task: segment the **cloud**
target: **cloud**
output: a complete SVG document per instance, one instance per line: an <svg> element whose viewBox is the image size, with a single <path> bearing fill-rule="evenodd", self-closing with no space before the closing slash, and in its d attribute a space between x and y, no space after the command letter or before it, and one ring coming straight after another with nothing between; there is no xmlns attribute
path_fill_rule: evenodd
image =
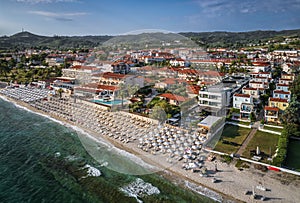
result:
<svg viewBox="0 0 300 203"><path fill-rule="evenodd" d="M72 21L75 20L71 17L75 17L87 15L89 13L81 12L65 13L60 13L45 11L38 10L36 11L28 11L28 13L36 15L44 16L45 17L52 18L59 21L64 21L64 22L68 21Z"/></svg>
<svg viewBox="0 0 300 203"><path fill-rule="evenodd" d="M195 0L194 3L196 3L200 8L202 12L202 13L209 14L216 16L220 15L220 13L225 14L229 14L234 12L237 13L243 13L268 12L276 13L280 12L284 12L292 10L299 10L300 8L300 0L284 0L286 1L278 0L270 0L266 1L256 0L242 0L244 1L236 0L232 0L228 1L224 0Z"/></svg>
<svg viewBox="0 0 300 203"><path fill-rule="evenodd" d="M42 3L53 3L68 2L78 2L78 0L16 0L16 2L25 3L35 4Z"/></svg>

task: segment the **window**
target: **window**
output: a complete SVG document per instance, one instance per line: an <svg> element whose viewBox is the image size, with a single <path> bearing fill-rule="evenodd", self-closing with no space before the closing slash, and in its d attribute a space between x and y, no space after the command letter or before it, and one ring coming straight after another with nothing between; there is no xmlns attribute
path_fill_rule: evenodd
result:
<svg viewBox="0 0 300 203"><path fill-rule="evenodd" d="M288 106L284 103L283 106L284 107Z"/></svg>

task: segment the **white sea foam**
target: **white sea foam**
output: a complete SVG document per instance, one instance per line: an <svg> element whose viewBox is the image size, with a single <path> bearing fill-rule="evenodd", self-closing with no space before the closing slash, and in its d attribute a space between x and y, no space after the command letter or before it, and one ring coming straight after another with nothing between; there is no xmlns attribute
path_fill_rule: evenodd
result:
<svg viewBox="0 0 300 203"><path fill-rule="evenodd" d="M7 98L0 95L0 97L4 100L13 104L18 108L22 109L34 114L42 116L61 125L65 126L74 130L75 131L80 133L95 141L100 144L105 146L109 148L107 149L113 150L118 154L122 156L127 158L137 164L145 168L152 170L157 170L157 168L156 167L145 162L139 157L135 155L124 150L118 148L113 145L108 141L100 138L98 137L96 138L81 128L77 126L66 123L56 119L48 115L33 111L27 108L7 99Z"/></svg>
<svg viewBox="0 0 300 203"><path fill-rule="evenodd" d="M74 155L69 155L67 156L66 156L65 160L66 158L66 160L71 162L75 161L79 159L79 157L77 157Z"/></svg>
<svg viewBox="0 0 300 203"><path fill-rule="evenodd" d="M193 191L197 192L199 194L210 198L214 200L214 201L221 202L223 201L223 199L221 195L205 187L203 187L199 185L197 185L188 181L185 181L185 186Z"/></svg>
<svg viewBox="0 0 300 203"><path fill-rule="evenodd" d="M5 101L10 102L12 102L8 100L5 96L1 95L0 94L0 98Z"/></svg>
<svg viewBox="0 0 300 203"><path fill-rule="evenodd" d="M138 198L141 197L156 194L160 194L160 190L156 187L149 183L143 181L142 179L138 178L135 181L125 186L120 188L120 191L124 192L126 194L131 197L135 197L137 201L137 202L142 203L142 201Z"/></svg>
<svg viewBox="0 0 300 203"><path fill-rule="evenodd" d="M12 101L8 99L4 96L0 94L0 98L5 101L11 103L16 106L16 107L37 115L42 116L49 119L50 120L67 127L71 128L77 132L81 133L85 135L89 138L99 143L109 147L109 149L113 149L115 150L121 155L128 158L138 164L144 167L151 168L156 168L156 167L145 162L140 158L135 155L130 153L126 151L113 146L111 143L103 139L97 138L96 138L88 133L82 129L76 126L66 123L65 123L50 116L37 112L31 110ZM200 194L208 197L216 201L221 202L222 202L222 198L219 194L204 187L199 186L186 181L186 186L190 189ZM138 202L142 202L142 201L138 199L138 194L137 196L134 192L132 193L127 192L132 190L126 190L126 186L125 188L120 188L120 190L131 196L136 198ZM150 185L158 190L152 190L158 192L160 191L155 187L150 184L150 183L145 183ZM71 159L75 157L67 157ZM99 170L100 174L102 173Z"/></svg>
<svg viewBox="0 0 300 203"><path fill-rule="evenodd" d="M101 171L98 169L88 164L86 164L83 168L83 169L87 169L87 176L91 176L96 177L101 176Z"/></svg>

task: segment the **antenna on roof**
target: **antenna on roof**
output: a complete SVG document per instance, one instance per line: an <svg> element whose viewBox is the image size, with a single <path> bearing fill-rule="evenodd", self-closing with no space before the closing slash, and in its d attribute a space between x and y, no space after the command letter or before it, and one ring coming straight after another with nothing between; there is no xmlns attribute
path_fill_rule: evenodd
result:
<svg viewBox="0 0 300 203"><path fill-rule="evenodd" d="M22 32L24 32L24 28L22 28Z"/></svg>

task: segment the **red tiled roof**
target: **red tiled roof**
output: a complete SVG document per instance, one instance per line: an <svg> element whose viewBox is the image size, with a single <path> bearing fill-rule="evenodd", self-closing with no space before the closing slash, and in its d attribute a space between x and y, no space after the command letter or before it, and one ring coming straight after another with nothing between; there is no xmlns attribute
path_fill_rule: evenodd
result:
<svg viewBox="0 0 300 203"><path fill-rule="evenodd" d="M103 73L98 74L96 75L104 78L122 79L126 77L128 76L124 74L113 73L111 72L105 72Z"/></svg>
<svg viewBox="0 0 300 203"><path fill-rule="evenodd" d="M265 106L264 109L266 111L279 111L279 108L275 107Z"/></svg>
<svg viewBox="0 0 300 203"><path fill-rule="evenodd" d="M76 90L77 88L84 89L88 89L103 90L109 90L114 91L118 89L118 87L116 86L105 85L101 85L97 83L88 83L90 84L86 84L79 87L75 87Z"/></svg>
<svg viewBox="0 0 300 203"><path fill-rule="evenodd" d="M269 62L253 62L251 63L255 66L269 66L270 65Z"/></svg>
<svg viewBox="0 0 300 203"><path fill-rule="evenodd" d="M257 90L257 88L253 88L247 87L249 88L243 88L243 90Z"/></svg>
<svg viewBox="0 0 300 203"><path fill-rule="evenodd" d="M290 92L279 90L274 90L274 93L281 94L290 94Z"/></svg>
<svg viewBox="0 0 300 203"><path fill-rule="evenodd" d="M187 98L177 95L170 93L164 93L157 96L162 97L163 97L171 100L183 102L187 100Z"/></svg>
<svg viewBox="0 0 300 203"><path fill-rule="evenodd" d="M189 85L188 88L189 91L194 94L198 94L200 89L201 89L201 87L197 85Z"/></svg>
<svg viewBox="0 0 300 203"><path fill-rule="evenodd" d="M294 81L292 79L280 78L279 81L282 81L280 80L285 81L292 81L290 82Z"/></svg>
<svg viewBox="0 0 300 203"><path fill-rule="evenodd" d="M275 102L279 102L286 103L289 101L286 99L276 98L270 97L269 100Z"/></svg>
<svg viewBox="0 0 300 203"><path fill-rule="evenodd" d="M182 70L178 70L179 75L180 74L191 75L197 75L198 73L198 71L194 69L184 69Z"/></svg>
<svg viewBox="0 0 300 203"><path fill-rule="evenodd" d="M237 97L241 97L250 98L250 95L248 94L241 94L235 93L234 96Z"/></svg>
<svg viewBox="0 0 300 203"><path fill-rule="evenodd" d="M294 74L282 74L282 76L294 76Z"/></svg>
<svg viewBox="0 0 300 203"><path fill-rule="evenodd" d="M179 58L174 59L177 61L184 61L186 60Z"/></svg>
<svg viewBox="0 0 300 203"><path fill-rule="evenodd" d="M282 86L289 87L289 85L287 84L277 84L277 86Z"/></svg>

